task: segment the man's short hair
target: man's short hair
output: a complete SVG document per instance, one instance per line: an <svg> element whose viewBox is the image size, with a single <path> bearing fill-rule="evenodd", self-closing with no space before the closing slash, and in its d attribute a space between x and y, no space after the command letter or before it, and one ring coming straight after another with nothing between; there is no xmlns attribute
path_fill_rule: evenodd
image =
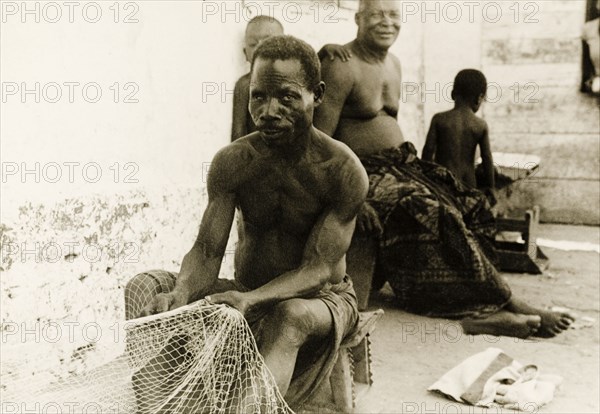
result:
<svg viewBox="0 0 600 414"><path fill-rule="evenodd" d="M254 53L252 61L252 69L257 58L261 58L271 60L287 60L294 59L300 62L304 75L304 79L308 88L312 89L316 88L321 81L321 65L318 56L312 47L304 41L289 35L275 36L264 40L257 48Z"/></svg>
<svg viewBox="0 0 600 414"><path fill-rule="evenodd" d="M473 69L466 69L461 71L455 76L453 91L454 95L467 99L477 99L481 95L485 96L487 89L487 81L484 75L481 71Z"/></svg>
<svg viewBox="0 0 600 414"><path fill-rule="evenodd" d="M281 29L283 33L284 29L283 26L281 22L275 18L267 15L258 15L251 19L248 23L246 27L246 31L247 33L249 27L254 24L267 23L271 24L272 23L277 24Z"/></svg>

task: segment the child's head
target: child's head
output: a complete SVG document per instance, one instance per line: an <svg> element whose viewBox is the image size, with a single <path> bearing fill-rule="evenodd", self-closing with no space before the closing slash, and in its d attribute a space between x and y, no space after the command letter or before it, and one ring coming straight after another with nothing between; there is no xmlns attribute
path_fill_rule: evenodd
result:
<svg viewBox="0 0 600 414"><path fill-rule="evenodd" d="M245 38L244 51L247 61L251 62L254 51L260 42L267 38L284 34L284 30L282 24L276 19L272 17L263 15L260 15L255 17L248 23L245 34Z"/></svg>
<svg viewBox="0 0 600 414"><path fill-rule="evenodd" d="M452 93L452 98L456 101L461 100L472 107L475 113L479 108L487 92L487 81L484 75L481 71L473 69L466 69L461 71L455 76L454 85Z"/></svg>

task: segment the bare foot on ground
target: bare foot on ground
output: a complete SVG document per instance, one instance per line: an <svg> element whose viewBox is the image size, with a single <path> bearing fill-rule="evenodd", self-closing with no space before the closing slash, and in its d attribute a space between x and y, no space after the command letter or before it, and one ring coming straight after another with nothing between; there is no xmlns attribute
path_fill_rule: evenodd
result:
<svg viewBox="0 0 600 414"><path fill-rule="evenodd" d="M539 337L548 338L553 337L568 329L571 324L575 321L575 317L571 314L567 312L544 310L535 308L520 300L513 298L506 309L516 313L532 315L539 315L541 318L541 326L535 336Z"/></svg>
<svg viewBox="0 0 600 414"><path fill-rule="evenodd" d="M483 318L464 318L461 322L464 332L471 335L486 334L490 335L515 337L525 339L535 334L541 326L542 318L537 315L531 315L517 314L507 311L502 310Z"/></svg>

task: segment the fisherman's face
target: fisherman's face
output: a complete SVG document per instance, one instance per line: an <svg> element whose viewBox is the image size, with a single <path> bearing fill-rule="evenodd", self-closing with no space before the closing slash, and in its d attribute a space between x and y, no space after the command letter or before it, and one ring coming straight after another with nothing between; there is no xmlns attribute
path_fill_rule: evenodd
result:
<svg viewBox="0 0 600 414"><path fill-rule="evenodd" d="M268 145L280 146L292 143L312 126L314 109L321 102L325 84L321 82L313 91L307 84L302 66L297 59L279 60L264 59L259 56L254 62L251 77L249 111L254 122Z"/></svg>

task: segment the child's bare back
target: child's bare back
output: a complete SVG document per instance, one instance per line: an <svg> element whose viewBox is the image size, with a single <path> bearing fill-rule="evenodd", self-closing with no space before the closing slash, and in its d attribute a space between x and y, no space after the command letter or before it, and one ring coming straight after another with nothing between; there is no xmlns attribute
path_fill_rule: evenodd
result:
<svg viewBox="0 0 600 414"><path fill-rule="evenodd" d="M433 161L451 170L457 178L472 187L476 187L475 168L475 157L477 146L489 147L487 132L487 123L482 119L478 117L469 109L457 108L449 111L436 114L432 120L429 136L435 139L435 149ZM423 157L425 160L425 151Z"/></svg>
<svg viewBox="0 0 600 414"><path fill-rule="evenodd" d="M487 85L485 78L481 72L469 69L459 72L456 78L452 96L455 101L455 109L434 115L422 154L423 160L435 162L449 169L459 180L473 188L477 187L475 172L475 157L477 146L479 146L486 180L484 187L491 190L495 188L493 162L491 152L487 122L475 115L479 108L485 96Z"/></svg>

